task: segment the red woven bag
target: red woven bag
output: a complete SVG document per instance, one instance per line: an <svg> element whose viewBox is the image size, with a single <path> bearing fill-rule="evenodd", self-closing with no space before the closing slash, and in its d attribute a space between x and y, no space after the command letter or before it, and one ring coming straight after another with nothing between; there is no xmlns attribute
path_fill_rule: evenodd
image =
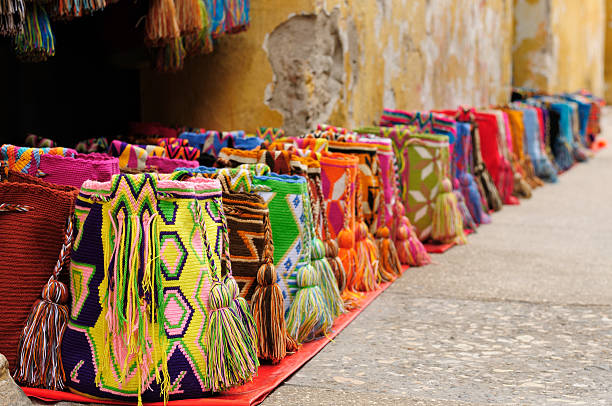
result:
<svg viewBox="0 0 612 406"><path fill-rule="evenodd" d="M33 306L41 298L41 294L52 301L58 291L65 292L56 297L58 304L67 303L67 288L63 291L55 281L61 276L64 283L68 280L66 271L62 276L59 272L66 266L67 254L64 249L68 221L72 216L78 189L70 187L53 185L28 175L0 169L0 320L0 353L4 354L8 360L11 370L17 366L18 345L19 339L25 324L33 310ZM31 373L38 386L45 386L50 376L63 375L62 371L45 369L40 365L41 370Z"/></svg>

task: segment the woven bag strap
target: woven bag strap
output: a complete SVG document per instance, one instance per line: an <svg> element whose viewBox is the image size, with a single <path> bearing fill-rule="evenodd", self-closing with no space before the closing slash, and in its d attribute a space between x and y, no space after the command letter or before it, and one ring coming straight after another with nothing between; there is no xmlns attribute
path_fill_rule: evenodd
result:
<svg viewBox="0 0 612 406"><path fill-rule="evenodd" d="M192 207L194 211L195 218L199 226L202 233L202 238L206 256L209 263L209 267L211 271L213 279L219 283L221 279L217 272L217 268L214 259L211 247L207 237L207 232L201 205L197 200L194 200L194 204Z"/></svg>
<svg viewBox="0 0 612 406"><path fill-rule="evenodd" d="M18 204L4 203L0 203L0 213L7 212L27 212L33 209L31 206Z"/></svg>
<svg viewBox="0 0 612 406"><path fill-rule="evenodd" d="M54 268L53 273L50 279L58 279L60 273L65 266L67 266L70 259L70 255L73 243L73 222L72 215L68 218L64 235L64 240L61 248L59 257L56 263Z"/></svg>

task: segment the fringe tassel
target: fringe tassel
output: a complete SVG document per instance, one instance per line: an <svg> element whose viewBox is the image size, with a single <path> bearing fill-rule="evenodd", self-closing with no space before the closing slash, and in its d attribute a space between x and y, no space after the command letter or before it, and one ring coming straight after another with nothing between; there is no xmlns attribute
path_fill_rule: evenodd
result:
<svg viewBox="0 0 612 406"><path fill-rule="evenodd" d="M460 187L465 199L468 208L472 217L477 224L489 224L491 220L490 216L485 211L483 207L482 200L478 187L472 175L467 172L460 180Z"/></svg>
<svg viewBox="0 0 612 406"><path fill-rule="evenodd" d="M355 238L355 249L357 256L357 271L356 275L355 286L358 291L366 292L378 289L378 255L375 244L368 238L368 229L366 223L361 221L356 225Z"/></svg>
<svg viewBox="0 0 612 406"><path fill-rule="evenodd" d="M346 286L342 293L343 300L347 309L354 309L357 303L364 295L358 292L357 291L356 286L357 264L357 255L355 249L355 233L351 230L347 228L343 228L338 234L338 241L339 247L338 254L346 274Z"/></svg>
<svg viewBox="0 0 612 406"><path fill-rule="evenodd" d="M396 248L390 237L390 230L385 226L381 226L376 232L376 240L378 251L380 255L379 273L382 280L386 282L390 282L396 279L401 273L401 265Z"/></svg>
<svg viewBox="0 0 612 406"><path fill-rule="evenodd" d="M464 199L464 198L461 192L456 189L453 193L455 194L457 201L457 206L461 215L463 222L463 226L464 230L468 230L476 232L477 225L473 219Z"/></svg>
<svg viewBox="0 0 612 406"><path fill-rule="evenodd" d="M332 317L327 307L320 285L321 283L319 273L309 264L300 265L297 274L297 283L298 289L291 307L286 318L288 333L299 343L312 339L321 334L325 334L331 329L333 322Z"/></svg>
<svg viewBox="0 0 612 406"><path fill-rule="evenodd" d="M234 386L243 384L251 380L256 371L259 364L257 358L257 343L253 343L247 330L236 313L232 308L233 299L230 291L221 281L215 280L209 294L209 320L206 332L208 347L208 360L207 367L208 387L214 392L226 390Z"/></svg>
<svg viewBox="0 0 612 406"><path fill-rule="evenodd" d="M532 189L523 177L519 172L515 172L514 176L514 180L513 195L524 198L532 198Z"/></svg>
<svg viewBox="0 0 612 406"><path fill-rule="evenodd" d="M102 10L106 5L105 0L59 0L54 10L54 14L59 17L63 17L69 19L91 14L96 11Z"/></svg>
<svg viewBox="0 0 612 406"><path fill-rule="evenodd" d="M25 5L23 0L0 0L0 36L14 36L22 31L25 17Z"/></svg>
<svg viewBox="0 0 612 406"><path fill-rule="evenodd" d="M239 296L239 289L236 280L229 274L225 276L225 277L223 282L228 289L233 299L233 309L236 311L239 318L243 324L248 334L250 341L255 344L254 346L255 352L257 348L257 341L258 335L254 320L247 302L243 297Z"/></svg>
<svg viewBox="0 0 612 406"><path fill-rule="evenodd" d="M156 56L155 65L156 70L167 73L176 72L183 69L186 52L184 47L182 38L178 37L178 38L173 39L164 46L155 49Z"/></svg>
<svg viewBox="0 0 612 406"><path fill-rule="evenodd" d="M72 219L69 219L67 225L59 259L56 264L52 275L42 291L42 298L36 301L26 322L19 340L16 367L14 374L15 380L23 385L61 391L65 388L64 384L65 378L61 354L61 344L68 318L68 288L58 280L59 272L68 265L73 239Z"/></svg>
<svg viewBox="0 0 612 406"><path fill-rule="evenodd" d="M200 31L194 34L185 36L185 49L188 55L206 54L213 51L213 46L208 13L205 2L205 0L198 0L202 22L202 27Z"/></svg>
<svg viewBox="0 0 612 406"><path fill-rule="evenodd" d="M178 27L182 36L196 34L202 30L204 25L202 17L202 9L200 5L201 1L199 0L174 0Z"/></svg>
<svg viewBox="0 0 612 406"><path fill-rule="evenodd" d="M323 243L320 239L316 238L313 241L311 251L311 263L314 268L319 274L321 281L320 286L332 318L334 319L345 311L343 302L340 293L335 275L325 255L326 251Z"/></svg>
<svg viewBox="0 0 612 406"><path fill-rule="evenodd" d="M403 215L405 210L404 206L400 202L396 202L394 206L394 211L397 223L395 235L395 244L400 262L412 266L423 266L431 263L431 259L417 235L408 218Z"/></svg>
<svg viewBox="0 0 612 406"><path fill-rule="evenodd" d="M146 20L145 31L145 40L149 46L160 47L180 37L180 32L178 24L175 5L173 0L150 0L149 9Z"/></svg>
<svg viewBox="0 0 612 406"><path fill-rule="evenodd" d="M258 335L258 358L269 360L275 364L279 362L285 357L287 352L286 331L284 316L284 302L281 290L277 282L277 274L272 263L267 262L259 268L257 275L257 286L252 298L252 310Z"/></svg>
<svg viewBox="0 0 612 406"><path fill-rule="evenodd" d="M338 244L334 239L329 239L324 242L325 246L325 254L328 261L332 269L334 275L336 279L339 292L343 292L345 290L347 282L346 279L346 272L344 268L343 264L339 257L339 249Z"/></svg>
<svg viewBox="0 0 612 406"><path fill-rule="evenodd" d="M436 199L436 203L434 209L431 235L433 240L443 243L455 242L459 244L465 244L467 241L463 229L463 221L457 205L457 200L455 195L452 191L452 187L449 180L446 178L441 181L441 190Z"/></svg>
<svg viewBox="0 0 612 406"><path fill-rule="evenodd" d="M25 19L22 32L21 30L14 39L14 45L17 56L19 59L30 62L39 62L47 60L50 57L55 55L55 41L53 33L51 29L49 17L44 7L36 4L38 3L30 3L26 9Z"/></svg>
<svg viewBox="0 0 612 406"><path fill-rule="evenodd" d="M258 357L270 361L275 364L279 362L290 352L297 351L298 345L294 339L287 334L286 325L284 317L284 299L278 282L278 276L273 263L273 249L271 229L268 216L265 216L265 229L266 247L263 255L264 261L257 273L257 286L252 298L252 311L257 331Z"/></svg>

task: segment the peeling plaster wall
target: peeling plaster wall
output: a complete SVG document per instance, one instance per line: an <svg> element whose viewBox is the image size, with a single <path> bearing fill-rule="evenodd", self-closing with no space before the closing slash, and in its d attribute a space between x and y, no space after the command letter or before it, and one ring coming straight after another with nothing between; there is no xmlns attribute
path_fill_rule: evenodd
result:
<svg viewBox="0 0 612 406"><path fill-rule="evenodd" d="M599 94L603 94L604 43L605 17L605 0L578 1L574 0L515 0L514 15L514 37L513 56L514 68L513 83L518 86L534 87L550 92L574 91L583 87Z"/></svg>
<svg viewBox="0 0 612 406"><path fill-rule="evenodd" d="M286 127L290 133L302 132L319 122L351 127L376 123L384 107L414 109L455 107L460 104L481 105L507 102L512 74L513 0L257 0L251 4L252 25L247 32L222 38L213 54L188 61L184 71L167 75L144 71L141 78L143 119L225 130L241 128L251 131L260 125Z"/></svg>

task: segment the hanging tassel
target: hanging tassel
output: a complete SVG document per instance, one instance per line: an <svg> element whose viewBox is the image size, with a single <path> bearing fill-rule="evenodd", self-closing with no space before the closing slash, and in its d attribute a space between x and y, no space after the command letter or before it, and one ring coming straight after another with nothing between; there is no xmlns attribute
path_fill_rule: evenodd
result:
<svg viewBox="0 0 612 406"><path fill-rule="evenodd" d="M457 200L455 195L452 191L450 180L446 178L441 181L441 191L436 198L433 216L431 236L433 240L443 243L448 243L455 242L459 244L465 244L467 241L463 229L463 222L457 204Z"/></svg>
<svg viewBox="0 0 612 406"><path fill-rule="evenodd" d="M401 273L401 265L396 248L390 238L390 231L385 225L376 230L376 243L380 257L379 272L382 280L386 282L390 282L396 279Z"/></svg>
<svg viewBox="0 0 612 406"><path fill-rule="evenodd" d="M175 5L173 0L151 0L149 4L149 10L147 15L145 29L146 41L149 46L160 47L180 37L180 32L177 19Z"/></svg>
<svg viewBox="0 0 612 406"><path fill-rule="evenodd" d="M355 250L357 257L357 270L355 286L358 291L366 292L378 289L378 283L379 277L378 272L379 264L377 248L375 244L369 237L368 227L362 219L356 224L355 239Z"/></svg>
<svg viewBox="0 0 612 406"><path fill-rule="evenodd" d="M399 259L402 264L407 264L411 266L423 266L431 263L431 259L422 243L418 238L414 229L407 217L404 216L405 208L398 200L393 207L396 220L395 245L397 250Z"/></svg>
<svg viewBox="0 0 612 406"><path fill-rule="evenodd" d="M252 311L257 329L258 358L269 360L274 364L279 362L290 352L298 351L298 343L287 333L284 315L284 300L281 289L278 283L278 276L273 263L273 247L269 216L264 218L265 226L265 250L263 254L263 263L260 267L257 274L257 285L252 298Z"/></svg>
<svg viewBox="0 0 612 406"><path fill-rule="evenodd" d="M314 268L319 274L321 281L321 289L331 316L334 319L342 313L344 312L344 305L340 293L335 275L330 265L325 256L326 251L323 243L320 239L316 238L313 241L311 249L311 263Z"/></svg>
<svg viewBox="0 0 612 406"><path fill-rule="evenodd" d="M243 384L251 380L256 371L259 364L257 358L256 344L251 341L249 333L232 307L233 299L230 291L220 280L215 280L210 290L208 303L210 312L206 335L208 346L208 360L207 367L208 387L214 392L226 390L234 386Z"/></svg>
<svg viewBox="0 0 612 406"><path fill-rule="evenodd" d="M55 39L51 29L49 17L44 7L36 4L38 3L30 3L26 10L24 25L22 31L18 33L14 40L14 46L18 58L24 61L33 62L39 62L47 60L47 58L55 55Z"/></svg>
<svg viewBox="0 0 612 406"><path fill-rule="evenodd" d="M463 229L473 231L471 232L476 232L477 225L476 225L466 204L463 196L461 192L455 189L453 192L455 194L457 201L457 206L461 215L463 222Z"/></svg>
<svg viewBox="0 0 612 406"><path fill-rule="evenodd" d="M342 262L346 277L346 286L342 293L343 300L347 309L351 309L356 307L357 303L364 295L356 290L357 261L357 255L355 249L355 233L346 226L338 234L337 238L339 247L338 256Z"/></svg>
<svg viewBox="0 0 612 406"><path fill-rule="evenodd" d="M524 198L532 198L532 189L523 177L519 172L515 172L514 176L514 180L513 195Z"/></svg>
<svg viewBox="0 0 612 406"><path fill-rule="evenodd" d="M328 239L324 242L325 246L325 255L336 279L337 284L339 292L343 292L345 290L347 282L346 279L346 273L342 262L339 257L339 250L338 243L332 239Z"/></svg>
<svg viewBox="0 0 612 406"><path fill-rule="evenodd" d="M209 22L209 17L205 2L207 0L197 0L200 8L200 14L202 21L202 27L200 31L194 34L185 36L185 49L188 55L205 54L209 53L213 51L213 46L211 32L210 33L211 26Z"/></svg>
<svg viewBox="0 0 612 406"><path fill-rule="evenodd" d="M230 274L226 274L223 281L233 299L232 307L236 312L239 318L243 324L251 341L254 345L255 352L257 348L257 332L254 320L247 302L243 297L239 296L239 289L236 280Z"/></svg>
<svg viewBox="0 0 612 406"><path fill-rule="evenodd" d="M277 274L273 264L269 262L265 262L259 269L257 275L257 286L252 298L252 311L257 329L258 357L261 359L271 360L273 364L280 362L287 354L288 349L294 341L287 333L284 315L284 301L281 290L277 282Z"/></svg>
<svg viewBox="0 0 612 406"><path fill-rule="evenodd" d="M296 280L298 288L294 300L286 318L288 333L299 343L313 339L318 335L325 334L331 329L333 322L332 316L329 311L320 287L321 282L319 274L310 264L302 264L297 271L297 276Z"/></svg>
<svg viewBox="0 0 612 406"><path fill-rule="evenodd" d="M204 25L202 17L202 9L200 5L201 1L199 0L174 0L176 12L177 22L180 33L184 36L198 33L203 29Z"/></svg>
<svg viewBox="0 0 612 406"><path fill-rule="evenodd" d="M22 31L25 17L25 5L23 0L0 0L0 36L14 36Z"/></svg>
<svg viewBox="0 0 612 406"><path fill-rule="evenodd" d="M183 44L183 39L179 37L171 40L170 42L163 46L155 49L156 55L155 67L157 71L166 73L180 71L184 66L184 61L186 54Z"/></svg>
<svg viewBox="0 0 612 406"><path fill-rule="evenodd" d="M53 11L54 17L63 17L69 19L76 17L80 17L85 15L89 15L96 11L102 10L106 5L106 0L59 0Z"/></svg>
<svg viewBox="0 0 612 406"><path fill-rule="evenodd" d="M64 383L65 378L60 349L63 336L68 321L68 290L65 284L58 280L61 270L68 265L73 239L72 221L69 217L59 258L49 280L42 290L42 298L36 301L26 322L19 340L16 367L14 374L14 379L23 385L61 391L65 389Z"/></svg>
<svg viewBox="0 0 612 406"><path fill-rule="evenodd" d="M490 216L485 211L482 204L482 197L479 192L478 187L472 175L466 172L460 179L460 187L465 199L466 204L474 221L478 224L489 224L491 220Z"/></svg>

